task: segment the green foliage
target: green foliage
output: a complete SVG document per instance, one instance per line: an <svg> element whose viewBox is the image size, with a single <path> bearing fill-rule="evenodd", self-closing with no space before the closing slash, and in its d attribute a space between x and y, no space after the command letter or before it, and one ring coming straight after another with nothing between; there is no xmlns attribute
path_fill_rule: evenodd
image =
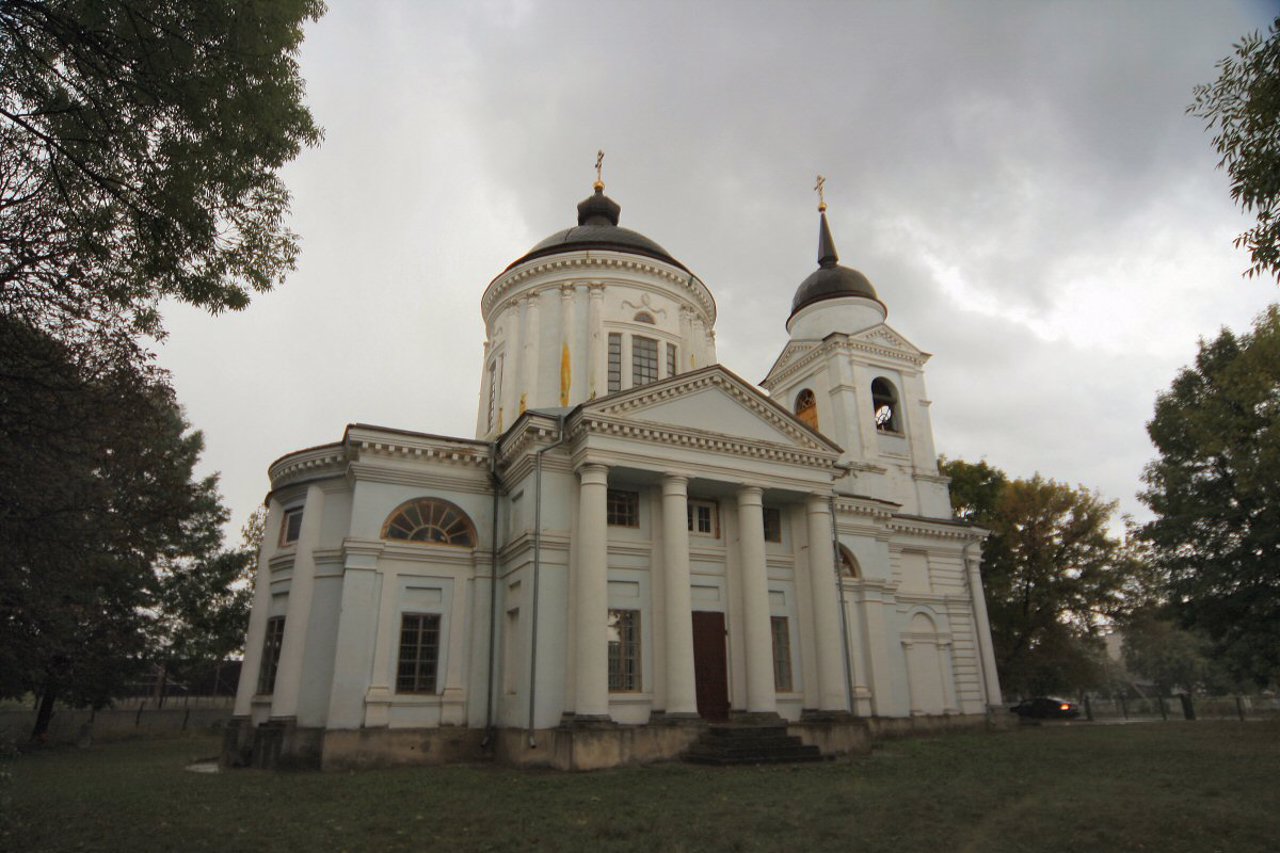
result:
<svg viewBox="0 0 1280 853"><path fill-rule="evenodd" d="M1256 32L1245 37L1235 47L1235 54L1218 62L1219 78L1215 83L1197 86L1188 112L1205 120L1207 128L1216 132L1213 143L1231 180L1233 199L1247 211L1256 212L1258 223L1236 239L1235 244L1250 251L1252 263L1247 273L1250 277L1267 272L1280 276L1280 109L1280 17L1271 24L1266 39Z"/></svg>
<svg viewBox="0 0 1280 853"><path fill-rule="evenodd" d="M1201 341L1195 364L1179 372L1168 391L1159 396L1148 432L1160 456L1143 473L1147 488L1140 496L1157 518L1142 528L1166 580L1170 606L1186 626L1205 630L1235 677L1263 685L1275 681L1280 671L1280 495L1275 488L1280 481L1280 309L1274 306L1257 318L1253 331L1240 337L1224 329L1214 341Z"/></svg>
<svg viewBox="0 0 1280 853"><path fill-rule="evenodd" d="M1010 481L1003 472L987 464L942 459L939 468L952 479L952 503L956 516L992 531L984 546L981 569L1001 685L1006 692L1027 695L1092 686L1102 678L1096 629L1128 609L1141 560L1107 532L1116 505L1087 490L1073 488L1038 476Z"/></svg>
<svg viewBox="0 0 1280 853"><path fill-rule="evenodd" d="M0 578L0 698L35 693L49 711L55 698L77 705L104 705L154 652L158 624L210 617L197 599L207 595L216 601L233 558L218 555L218 526L225 517L213 479L193 480L192 473L204 444L199 432L189 432L167 386L133 365L68 346L16 320L0 315L0 551L5 556ZM179 606L177 619L166 608Z"/></svg>
<svg viewBox="0 0 1280 853"><path fill-rule="evenodd" d="M251 292L268 290L294 265L297 239L284 225L290 197L276 171L321 136L302 100L303 88L295 59L306 23L324 12L322 0L5 0L0 3L0 219L0 311L69 339L87 334L160 334L157 300L170 296L213 311L244 308Z"/></svg>
<svg viewBox="0 0 1280 853"><path fill-rule="evenodd" d="M1159 614L1147 611L1126 622L1123 633L1123 654L1125 667L1131 673L1150 681L1162 695L1168 695L1176 690L1189 691L1205 686L1213 674L1208 640L1196 633L1181 629L1172 620L1161 618Z"/></svg>

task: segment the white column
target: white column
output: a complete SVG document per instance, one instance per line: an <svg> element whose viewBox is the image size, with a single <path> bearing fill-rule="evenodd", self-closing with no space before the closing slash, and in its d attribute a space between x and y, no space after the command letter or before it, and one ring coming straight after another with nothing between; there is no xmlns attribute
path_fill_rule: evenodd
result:
<svg viewBox="0 0 1280 853"><path fill-rule="evenodd" d="M999 705L1002 701L991 638L988 615L980 572L980 557L964 555L974 615L974 620L984 681L985 702L987 706Z"/></svg>
<svg viewBox="0 0 1280 853"><path fill-rule="evenodd" d="M259 549L252 609L245 642L244 659L233 711L235 716L249 716L252 708L252 698L256 691L260 668L267 620L270 615L271 598L269 561L277 549L283 517L282 508L278 501L271 499L269 506L268 516L273 523L265 530Z"/></svg>
<svg viewBox="0 0 1280 853"><path fill-rule="evenodd" d="M669 474L663 478L662 495L664 586L666 673L666 711L669 715L697 713L692 630L688 523L687 518L687 477Z"/></svg>
<svg viewBox="0 0 1280 853"><path fill-rule="evenodd" d="M589 337L587 398L604 395L607 391L604 380L605 353L604 348L604 332L602 326L602 313L604 285L600 283L589 283L588 288L588 333Z"/></svg>
<svg viewBox="0 0 1280 853"><path fill-rule="evenodd" d="M680 325L679 332L681 340L680 349L680 365L677 373L682 373L702 366L698 361L696 354L697 349L692 332L692 324L693 310L687 307L681 307L679 321Z"/></svg>
<svg viewBox="0 0 1280 853"><path fill-rule="evenodd" d="M549 405L552 398L539 387L539 345L541 336L539 302L539 294L533 291L527 298L527 305L525 315L524 346L524 374L523 391L526 408L532 408ZM513 414L512 421L519 413L519 401L516 410Z"/></svg>
<svg viewBox="0 0 1280 853"><path fill-rule="evenodd" d="M692 321L692 345L696 354L697 368L705 367L712 363L706 351L707 347L706 328L702 319L695 315Z"/></svg>
<svg viewBox="0 0 1280 853"><path fill-rule="evenodd" d="M560 296L561 349L557 352L556 362L559 368L557 375L560 406L569 406L575 400L571 390L575 384L581 386L582 377L573 375L573 363L576 356L574 352L574 310L575 288L573 284L561 285ZM567 369L569 376L565 376L566 365L565 353L568 349Z"/></svg>
<svg viewBox="0 0 1280 853"><path fill-rule="evenodd" d="M512 300L504 311L502 320L506 333L505 361L511 362L502 366L506 374L501 381L501 428L505 431L519 416L519 402L524 380L521 369L522 347L522 300Z"/></svg>
<svg viewBox="0 0 1280 853"><path fill-rule="evenodd" d="M772 636L766 566L762 505L762 489L754 486L745 486L738 490L739 537L744 623L742 627L746 664L747 711L755 713L776 712L776 694L773 675Z"/></svg>
<svg viewBox="0 0 1280 853"><path fill-rule="evenodd" d="M272 700L271 716L281 718L296 717L303 670L311 610L315 568L314 551L318 546L324 507L324 493L319 484L312 484L307 490L290 583L284 631Z"/></svg>
<svg viewBox="0 0 1280 853"><path fill-rule="evenodd" d="M607 602L608 564L606 510L608 468L602 465L588 464L580 469L578 532L579 545L575 589L575 700L574 711L577 718L608 718L608 661Z"/></svg>
<svg viewBox="0 0 1280 853"><path fill-rule="evenodd" d="M806 503L811 584L813 622L815 633L819 695L819 709L825 711L848 711L848 707L837 593L835 585L832 520L827 499L817 495L810 495Z"/></svg>

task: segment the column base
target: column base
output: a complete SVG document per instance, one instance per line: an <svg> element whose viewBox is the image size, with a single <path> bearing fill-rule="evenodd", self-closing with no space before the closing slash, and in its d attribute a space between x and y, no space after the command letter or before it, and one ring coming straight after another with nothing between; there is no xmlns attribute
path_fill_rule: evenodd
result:
<svg viewBox="0 0 1280 853"><path fill-rule="evenodd" d="M854 714L844 710L833 710L803 709L801 715L801 721L806 722L823 722L840 723L849 721L856 718Z"/></svg>
<svg viewBox="0 0 1280 853"><path fill-rule="evenodd" d="M786 725L786 720L775 711L730 711L730 724L752 726Z"/></svg>

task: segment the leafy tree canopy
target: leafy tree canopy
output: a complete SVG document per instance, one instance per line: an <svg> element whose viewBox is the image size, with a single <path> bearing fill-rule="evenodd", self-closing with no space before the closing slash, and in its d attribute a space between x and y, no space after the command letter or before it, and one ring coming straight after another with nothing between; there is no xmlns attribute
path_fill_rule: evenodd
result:
<svg viewBox="0 0 1280 853"><path fill-rule="evenodd" d="M1257 223L1237 238L1235 244L1250 251L1252 263L1247 273L1250 277L1267 272L1280 277L1280 17L1271 24L1265 39L1257 32L1245 37L1235 47L1235 54L1218 62L1219 78L1215 83L1196 86L1189 112L1205 121L1208 128L1215 133L1213 143L1221 158L1219 165L1228 171L1233 199L1247 211L1256 212Z"/></svg>
<svg viewBox="0 0 1280 853"><path fill-rule="evenodd" d="M1013 480L989 463L942 459L940 467L951 480L951 500L956 516L992 531L983 548L982 575L1001 685L1007 692L1029 695L1088 686L1100 678L1095 638L1098 628L1127 609L1137 560L1107 529L1117 506L1085 488L1073 488L1038 476Z"/></svg>
<svg viewBox="0 0 1280 853"><path fill-rule="evenodd" d="M276 171L321 136L304 104L296 57L306 23L324 12L322 0L0 0L0 311L67 338L87 334L161 335L157 300L170 296L213 311L244 308L251 292L268 290L294 265L297 239L284 225L290 198Z"/></svg>
<svg viewBox="0 0 1280 853"><path fill-rule="evenodd" d="M39 730L46 725L55 700L100 706L117 694L144 662L181 644L182 654L217 654L227 647L218 632L242 633L243 627L223 628L236 618L234 581L245 558L222 553L219 528L227 516L217 496L215 478L195 479L193 472L203 445L200 433L189 431L167 387L108 357L91 357L15 319L0 315L0 552L0 697L41 696Z"/></svg>
<svg viewBox="0 0 1280 853"><path fill-rule="evenodd" d="M1239 336L1225 329L1213 341L1201 341L1194 365L1178 373L1169 390L1159 396L1148 432L1160 456L1143 473L1147 489L1139 496L1157 517L1142 528L1168 585L1169 605L1185 625L1206 631L1235 677L1264 685L1280 676L1280 446L1280 309L1274 306L1258 317L1251 333Z"/></svg>

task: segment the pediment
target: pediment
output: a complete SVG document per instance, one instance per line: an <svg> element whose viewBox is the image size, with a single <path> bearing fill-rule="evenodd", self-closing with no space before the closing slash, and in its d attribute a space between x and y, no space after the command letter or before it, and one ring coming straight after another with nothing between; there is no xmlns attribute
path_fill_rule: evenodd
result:
<svg viewBox="0 0 1280 853"><path fill-rule="evenodd" d="M718 364L694 372L601 399L584 405L584 413L632 423L722 437L742 442L774 445L811 453L840 453L840 448L800 422L757 389Z"/></svg>
<svg viewBox="0 0 1280 853"><path fill-rule="evenodd" d="M790 341L784 348L782 352L771 367L763 383L767 385L771 377L777 372L798 359L811 352L819 346L819 342L813 341Z"/></svg>
<svg viewBox="0 0 1280 853"><path fill-rule="evenodd" d="M929 355L912 344L904 337L886 324L880 324L850 337L851 341L859 341L866 344L891 350L912 359L927 359Z"/></svg>

